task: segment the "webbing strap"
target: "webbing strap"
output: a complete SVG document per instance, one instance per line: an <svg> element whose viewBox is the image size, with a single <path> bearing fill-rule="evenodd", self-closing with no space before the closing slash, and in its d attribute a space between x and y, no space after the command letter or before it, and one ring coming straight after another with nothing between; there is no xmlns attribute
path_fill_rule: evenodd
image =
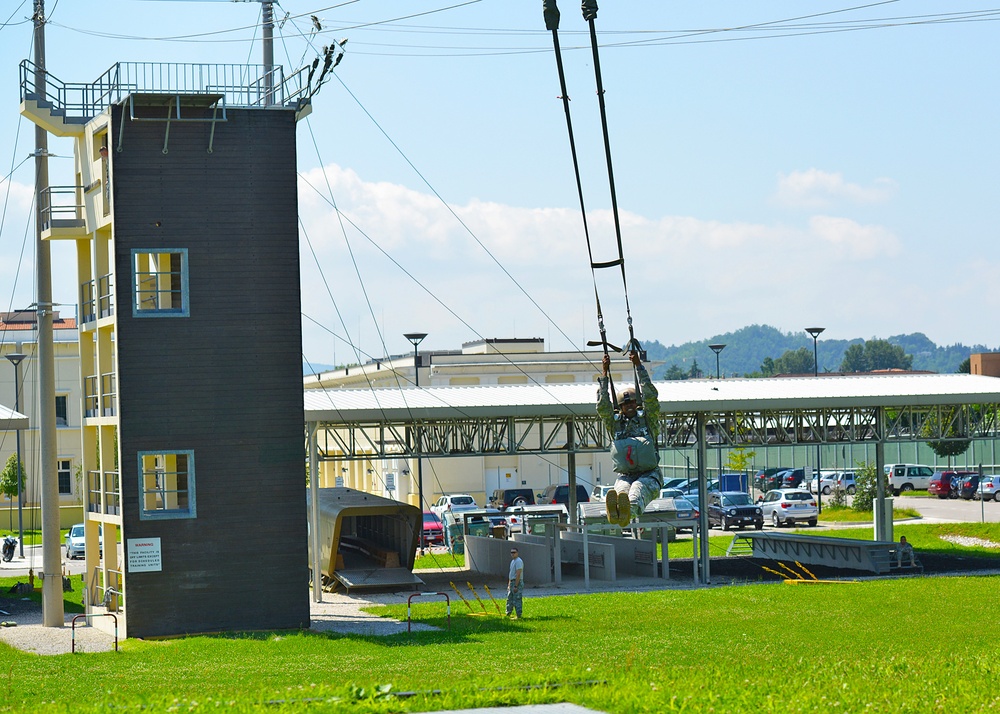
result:
<svg viewBox="0 0 1000 714"><path fill-rule="evenodd" d="M618 350L608 342L596 279L596 270L616 267L620 268L623 286L629 336L624 352L642 349L635 337L629 302L621 230L612 164L603 85L600 72L596 33L594 22L598 9L596 0L582 0L583 18L589 22L598 91L615 229L618 257L608 261L595 261L588 226L578 158L575 142L558 32L560 14L555 0L542 0L543 12L546 28L552 32L553 44L559 77L561 94L567 125L570 146L594 288L599 330L601 338L599 343L589 342L588 345L600 344L606 356L610 350ZM642 403L637 368L633 367L637 400ZM609 373L609 388L614 407L618 409L617 398Z"/></svg>
<svg viewBox="0 0 1000 714"><path fill-rule="evenodd" d="M629 335L629 341L625 347L626 351L640 351L641 347L635 337L629 301L620 221L615 184L606 109L595 22L598 10L597 0L582 0L582 12L584 20L588 22L591 41L598 98L600 111L610 192L615 231L619 256L617 263L620 267L622 279ZM641 404L642 400L637 367L633 366L637 401ZM616 263L612 262L605 267L611 267Z"/></svg>
<svg viewBox="0 0 1000 714"><path fill-rule="evenodd" d="M551 31L559 78L561 95L567 126L572 159L589 259L590 259L598 322L601 339L600 343L606 356L609 348L594 268L600 266L594 262L577 151L569 103L570 99L568 93L558 34L560 14L555 0L543 0L543 15L547 29ZM617 408L617 398L609 375L610 394L615 408Z"/></svg>

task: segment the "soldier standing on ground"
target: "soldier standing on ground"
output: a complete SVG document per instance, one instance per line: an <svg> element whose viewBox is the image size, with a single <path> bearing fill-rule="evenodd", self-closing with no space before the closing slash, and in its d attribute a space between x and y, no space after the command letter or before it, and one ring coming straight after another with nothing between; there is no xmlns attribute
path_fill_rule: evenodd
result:
<svg viewBox="0 0 1000 714"><path fill-rule="evenodd" d="M519 557L517 548L513 547L510 551L511 557L506 607L506 614L509 618L514 611L515 619L522 618L523 600L523 592L524 584L523 577L524 563Z"/></svg>

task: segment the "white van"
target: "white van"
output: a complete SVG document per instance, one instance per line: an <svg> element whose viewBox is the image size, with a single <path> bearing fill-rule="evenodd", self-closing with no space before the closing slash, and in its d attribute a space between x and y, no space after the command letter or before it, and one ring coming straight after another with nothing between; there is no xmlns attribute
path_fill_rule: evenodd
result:
<svg viewBox="0 0 1000 714"><path fill-rule="evenodd" d="M896 496L903 492L913 491L917 489L926 490L935 470L931 467L914 464L886 464L885 471L888 485Z"/></svg>

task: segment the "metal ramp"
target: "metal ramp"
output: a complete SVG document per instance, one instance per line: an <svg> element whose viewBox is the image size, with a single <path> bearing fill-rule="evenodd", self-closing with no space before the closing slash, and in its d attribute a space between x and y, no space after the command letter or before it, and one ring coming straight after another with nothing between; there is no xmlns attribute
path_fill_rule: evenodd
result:
<svg viewBox="0 0 1000 714"><path fill-rule="evenodd" d="M348 594L351 589L368 588L411 588L415 590L424 582L407 568L380 568L374 568L343 570L335 570L332 576L344 586Z"/></svg>
<svg viewBox="0 0 1000 714"><path fill-rule="evenodd" d="M896 563L896 543L889 541L874 541L762 531L735 534L728 552L734 554L748 554L754 557L824 566L833 568L861 570L885 575L891 571L904 572L922 572L924 568L917 563L916 567L897 568Z"/></svg>
<svg viewBox="0 0 1000 714"><path fill-rule="evenodd" d="M739 534L735 535L726 552L726 556L753 556L753 551L752 542L746 539L741 538Z"/></svg>

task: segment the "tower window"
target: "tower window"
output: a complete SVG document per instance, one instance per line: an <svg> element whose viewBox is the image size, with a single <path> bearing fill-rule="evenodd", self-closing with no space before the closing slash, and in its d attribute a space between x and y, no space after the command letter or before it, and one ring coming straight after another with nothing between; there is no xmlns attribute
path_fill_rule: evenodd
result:
<svg viewBox="0 0 1000 714"><path fill-rule="evenodd" d="M133 249L132 254L132 271L134 295L133 306L134 317L189 317L188 280L188 253L186 249L164 250L151 250Z"/></svg>
<svg viewBox="0 0 1000 714"><path fill-rule="evenodd" d="M181 451L139 452L140 504L140 520L146 520L184 518L196 518L194 455L192 450Z"/></svg>

